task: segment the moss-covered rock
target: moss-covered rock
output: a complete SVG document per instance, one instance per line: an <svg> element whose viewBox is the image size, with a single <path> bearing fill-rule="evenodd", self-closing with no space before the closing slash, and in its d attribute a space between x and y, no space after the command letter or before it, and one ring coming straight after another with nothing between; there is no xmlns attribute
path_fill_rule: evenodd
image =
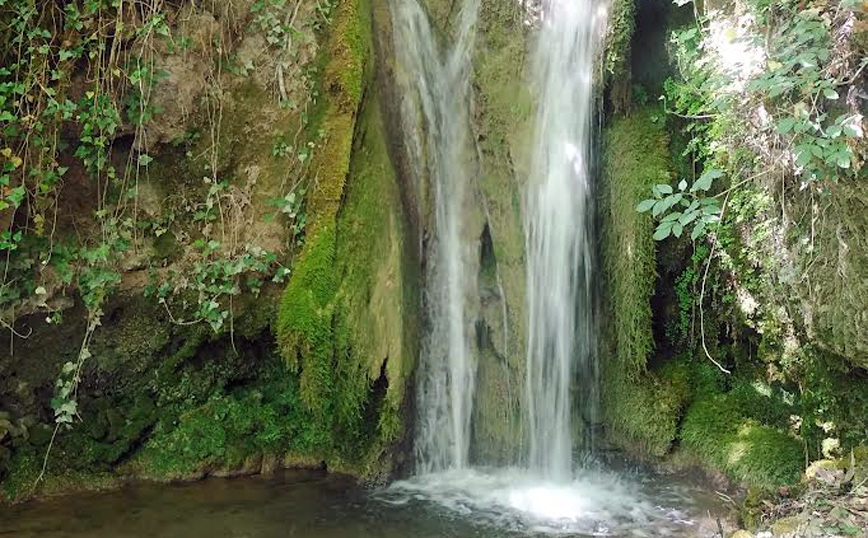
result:
<svg viewBox="0 0 868 538"><path fill-rule="evenodd" d="M407 384L415 359L416 270L406 243L404 215L396 176L389 156L376 88L372 85L371 22L368 1L344 2L338 10L323 81L324 89L331 96L321 119L328 143L315 160L316 182L309 198L309 230L306 245L284 295L277 326L280 347L291 368L300 372L300 397L315 420L322 443L319 448L330 466L373 478L389 471L393 462L383 456L388 447L402 438Z"/></svg>
<svg viewBox="0 0 868 538"><path fill-rule="evenodd" d="M763 487L772 487L799 482L804 462L804 452L801 442L779 429L761 423L745 416L731 396L717 395L698 399L687 409L682 427L681 438L684 445L736 480Z"/></svg>
<svg viewBox="0 0 868 538"><path fill-rule="evenodd" d="M662 183L668 184L671 179L668 143L661 109L655 107L647 107L633 112L629 117L617 117L605 131L604 183L602 209L604 222L603 235L603 257L608 290L609 310L613 316L607 326L612 332L614 357L610 357L608 370L634 377L644 371L647 359L655 347L652 325L651 301L655 288L656 271L655 258L656 246L652 238L654 224L649 216L636 211L637 204L648 196L651 186Z"/></svg>
<svg viewBox="0 0 868 538"><path fill-rule="evenodd" d="M653 457L662 457L669 453L671 447L678 437L680 420L689 397L685 379L662 377L653 372L635 381L623 380L622 385L605 387L614 395L607 401L606 414L608 418L607 425L610 430L610 439L622 446L630 448L630 452L635 455L649 455Z"/></svg>

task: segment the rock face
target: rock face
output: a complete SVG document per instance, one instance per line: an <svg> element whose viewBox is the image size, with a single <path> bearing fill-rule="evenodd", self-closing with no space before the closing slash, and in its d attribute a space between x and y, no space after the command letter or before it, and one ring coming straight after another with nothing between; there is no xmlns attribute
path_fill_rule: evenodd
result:
<svg viewBox="0 0 868 538"><path fill-rule="evenodd" d="M101 322L91 336L78 392L78 412L73 429L57 433L41 493L80 487L103 487L124 476L166 480L269 471L282 465L325 466L376 481L399 471L405 462L410 379L418 353L419 263L413 228L393 161L378 77L382 67L374 52L372 7L367 0L344 1L326 14L304 0L286 6L208 2L166 14L168 39L154 43L155 69L161 72L149 103L161 111L134 133L133 143L114 141L125 159L149 153L137 190L139 218L146 222L134 252L118 263L119 283L102 308ZM78 361L88 313L74 288L61 285L59 276L31 308L18 310L15 331L26 339L4 332L4 343L13 353L0 357L0 498L19 499L30 494L54 428L50 403L62 365ZM203 304L218 310L219 328L197 317ZM86 233L61 219L57 237ZM93 208L85 205L79 220Z"/></svg>
<svg viewBox="0 0 868 538"><path fill-rule="evenodd" d="M770 130L753 108L769 109L773 96L735 92L719 86L711 96L717 106L734 95L728 104L699 121L701 91L685 99L697 109L678 109L679 84L691 84L697 75L683 59L689 55L693 12L638 0L632 8L616 2L613 28L633 32L631 47L616 56L627 60L611 67L604 124L604 180L602 256L606 267L604 301L604 372L609 372L603 388L609 436L628 451L664 458L674 449L688 452L737 481L764 487L797 482L805 464L805 448L811 459L827 457L824 447L844 447L844 452L862 443L867 431L868 391L864 345L866 323L865 232L868 221L863 207L865 167L855 173L839 168L834 178L805 180L784 153L766 152L768 145L756 142ZM636 211L638 204L651 196L653 183L675 188L682 177L687 185L704 167L725 170L726 178L714 194L726 202L722 225L702 239L668 238L655 244L650 238L656 223ZM728 36L751 30L744 17L752 2L716 2L702 46L706 80L734 80L724 65L729 39L714 39L714 31ZM826 29L837 44L829 63L845 70L850 48L859 47L858 33L848 34L852 14L830 19ZM864 140L857 136L849 145L860 163L866 154ZM663 27L681 37L671 40L667 65ZM837 102L825 105L857 112L854 101ZM619 13L635 17L635 25L624 24ZM657 95L665 95L665 106L651 105ZM773 40L765 46L781 47Z"/></svg>

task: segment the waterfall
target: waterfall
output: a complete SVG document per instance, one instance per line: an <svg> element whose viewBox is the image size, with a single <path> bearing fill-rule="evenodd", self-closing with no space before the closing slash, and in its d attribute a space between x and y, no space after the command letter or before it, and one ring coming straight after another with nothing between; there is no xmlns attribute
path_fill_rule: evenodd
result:
<svg viewBox="0 0 868 538"><path fill-rule="evenodd" d="M647 500L635 484L598 465L573 466L573 430L595 423L597 387L592 286L594 282L591 126L594 100L592 78L599 38L605 24L605 0L520 0L529 24L539 27L531 81L538 98L524 210L528 325L523 429L512 434L530 441L526 467L470 467L468 458L477 366L470 336L474 329L473 300L478 301L473 256L478 254L479 233L467 223L474 203L482 203L486 221L491 219L484 201L471 196L470 186L478 175L470 118L470 58L480 0L462 0L451 47L440 48L418 0L391 0L395 56L395 79L399 90L404 149L424 215L430 210L424 240L426 326L417 376L416 475L393 483L379 496L396 507L429 500L465 518L515 531L592 536L645 534L650 521L660 521L659 506ZM508 364L504 389L511 390ZM505 330L510 312L503 310Z"/></svg>
<svg viewBox="0 0 868 538"><path fill-rule="evenodd" d="M598 12L595 0L549 0L544 7L535 57L535 80L538 85L538 106L525 217L527 263L528 341L526 364L527 417L530 446L529 463L531 470L551 479L571 478L573 409L590 416L596 404L596 368L593 343L594 333L591 285L593 276L592 236L592 193L590 156L593 92L592 79L598 30Z"/></svg>
<svg viewBox="0 0 868 538"><path fill-rule="evenodd" d="M466 303L475 283L467 268L472 249L463 236L462 216L468 185L473 178L472 141L468 106L470 58L480 0L464 0L452 46L442 54L425 12L416 0L394 0L391 5L398 78L405 99L401 109L408 148L416 178L427 178L434 209L434 225L426 246L426 284L424 299L428 325L423 340L417 380L417 430L415 447L418 473L425 473L465 467L468 463L471 418L476 374L475 360L470 348L472 321L468 319Z"/></svg>

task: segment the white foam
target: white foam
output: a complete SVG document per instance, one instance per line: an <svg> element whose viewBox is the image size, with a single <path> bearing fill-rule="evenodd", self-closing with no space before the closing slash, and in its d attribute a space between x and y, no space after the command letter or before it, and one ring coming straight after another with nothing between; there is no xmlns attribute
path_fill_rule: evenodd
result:
<svg viewBox="0 0 868 538"><path fill-rule="evenodd" d="M378 495L381 499L394 504L428 503L468 520L487 525L495 525L509 530L551 534L580 534L596 536L626 535L647 536L676 536L677 530L693 523L685 513L656 505L641 490L639 484L609 471L597 470L581 470L570 480L559 482L541 479L523 470L511 468L494 470L480 469L465 469L422 475L394 483Z"/></svg>

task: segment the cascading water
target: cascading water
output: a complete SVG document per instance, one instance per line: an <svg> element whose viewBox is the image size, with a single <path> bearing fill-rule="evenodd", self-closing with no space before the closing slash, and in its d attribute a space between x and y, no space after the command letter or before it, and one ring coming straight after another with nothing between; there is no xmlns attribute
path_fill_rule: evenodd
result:
<svg viewBox="0 0 868 538"><path fill-rule="evenodd" d="M434 233L429 242L425 297L429 326L423 341L417 390L418 412L416 448L417 470L422 473L465 467L468 463L471 417L476 371L474 359L469 346L471 327L466 316L466 300L473 288L473 280L468 277L466 258L472 253L462 237L462 212L472 168L467 156L472 144L468 112L470 51L473 43L480 0L466 0L461 10L453 47L442 56L425 13L416 0L398 0L391 3L397 60L404 71L404 93L416 96L406 102L402 112L417 176L428 176L433 191L434 213Z"/></svg>
<svg viewBox="0 0 868 538"><path fill-rule="evenodd" d="M470 260L477 245L462 235L464 213L473 199L466 192L476 175L475 147L469 118L470 61L480 0L463 0L453 46L442 54L418 0L391 0L392 19L405 147L418 191L433 198L434 233L428 238L425 301L428 323L418 373L416 458L417 476L393 484L380 494L383 501L400 505L428 501L481 523L490 523L513 530L600 536L641 532L643 536L676 536L691 523L683 513L664 510L650 500L639 484L604 469L589 466L572 470L572 432L575 423L593 423L597 398L596 369L593 350L591 153L592 77L598 38L605 26L603 0L565 0L519 1L540 27L533 71L538 100L525 219L529 324L525 391L526 425L514 435L529 434L530 448L527 468L467 468L476 368L469 337L473 329L467 301L475 292Z"/></svg>
<svg viewBox="0 0 868 538"><path fill-rule="evenodd" d="M539 101L526 212L527 281L528 299L528 344L526 365L527 415L530 446L529 467L547 478L570 478L572 465L572 409L580 409L586 422L594 412L597 392L593 337L593 311L591 289L593 265L591 229L592 213L590 155L593 92L592 77L601 19L594 0L550 0L543 10L535 61ZM573 390L574 381L578 382L578 390Z"/></svg>

